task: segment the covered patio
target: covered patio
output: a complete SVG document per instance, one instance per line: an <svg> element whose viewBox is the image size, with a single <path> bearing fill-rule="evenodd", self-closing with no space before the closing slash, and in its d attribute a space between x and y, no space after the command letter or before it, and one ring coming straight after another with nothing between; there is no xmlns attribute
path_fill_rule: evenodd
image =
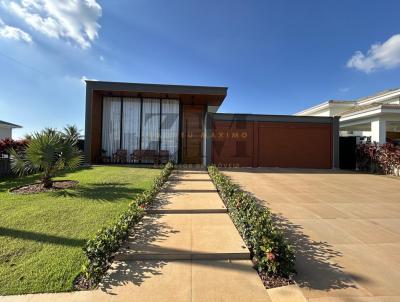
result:
<svg viewBox="0 0 400 302"><path fill-rule="evenodd" d="M367 141L383 144L387 142L400 142L400 105L396 104L378 104L374 103L368 105L355 107L353 110L349 110L343 113L340 119L340 130L342 136L355 135L367 138Z"/></svg>

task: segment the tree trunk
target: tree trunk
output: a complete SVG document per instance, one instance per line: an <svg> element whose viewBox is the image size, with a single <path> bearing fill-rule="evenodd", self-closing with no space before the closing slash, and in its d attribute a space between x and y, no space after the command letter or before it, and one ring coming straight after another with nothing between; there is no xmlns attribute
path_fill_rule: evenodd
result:
<svg viewBox="0 0 400 302"><path fill-rule="evenodd" d="M42 179L42 183L44 188L51 188L53 184L53 182L50 177L46 176L45 175Z"/></svg>

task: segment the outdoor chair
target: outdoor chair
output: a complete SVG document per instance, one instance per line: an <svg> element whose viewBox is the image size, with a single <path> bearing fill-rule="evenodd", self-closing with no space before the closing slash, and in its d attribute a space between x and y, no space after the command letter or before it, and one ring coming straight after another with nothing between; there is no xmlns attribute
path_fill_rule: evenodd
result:
<svg viewBox="0 0 400 302"><path fill-rule="evenodd" d="M127 150L123 149L120 149L116 151L117 152L113 154L113 163L126 163L127 161Z"/></svg>
<svg viewBox="0 0 400 302"><path fill-rule="evenodd" d="M161 150L159 151L158 162L160 164L167 163L169 160L169 151L167 150Z"/></svg>

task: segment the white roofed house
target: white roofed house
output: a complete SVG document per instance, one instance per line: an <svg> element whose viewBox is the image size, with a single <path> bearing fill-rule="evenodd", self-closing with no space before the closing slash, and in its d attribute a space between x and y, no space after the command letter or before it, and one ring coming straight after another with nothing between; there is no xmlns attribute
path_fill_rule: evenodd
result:
<svg viewBox="0 0 400 302"><path fill-rule="evenodd" d="M358 136L372 142L376 142L382 144L391 141L400 142L400 88L383 91L371 96L356 100L344 101L331 100L304 110L295 114L301 116L340 116L339 124L341 136Z"/></svg>
<svg viewBox="0 0 400 302"><path fill-rule="evenodd" d="M17 128L22 128L21 126L11 123L0 120L0 140L7 138L12 138L12 129Z"/></svg>

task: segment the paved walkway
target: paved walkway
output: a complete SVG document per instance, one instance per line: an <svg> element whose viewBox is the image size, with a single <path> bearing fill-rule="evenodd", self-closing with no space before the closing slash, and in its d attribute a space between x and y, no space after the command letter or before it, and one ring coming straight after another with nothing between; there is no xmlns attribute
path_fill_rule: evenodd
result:
<svg viewBox="0 0 400 302"><path fill-rule="evenodd" d="M98 290L81 292L0 297L0 302L9 301L129 301L243 301L281 301L282 295L275 291L271 292L272 300L251 264L249 251L232 223L218 194L206 171L178 171L174 172L170 186L159 196L157 205L149 211L143 222L132 232L132 236L117 255L113 268Z"/></svg>
<svg viewBox="0 0 400 302"><path fill-rule="evenodd" d="M359 302L400 301L400 179L374 175L340 172L342 171L263 168L247 169L231 169L223 172L265 202L272 212L279 215L287 226L288 233L296 247L297 281L307 299L312 302L325 302L354 301Z"/></svg>

